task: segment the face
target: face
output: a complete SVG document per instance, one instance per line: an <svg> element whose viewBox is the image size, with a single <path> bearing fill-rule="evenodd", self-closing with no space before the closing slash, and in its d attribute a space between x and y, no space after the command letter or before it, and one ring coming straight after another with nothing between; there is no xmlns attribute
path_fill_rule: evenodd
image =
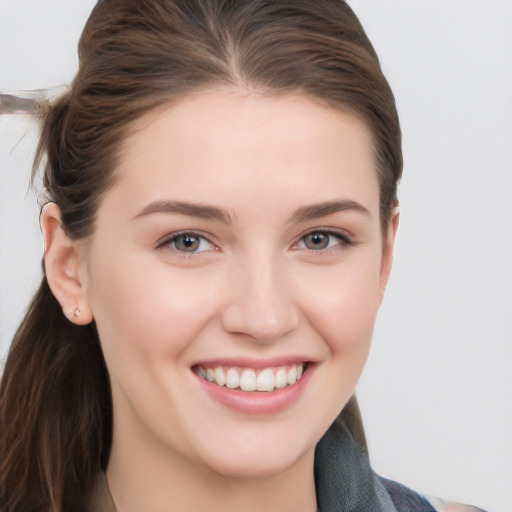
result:
<svg viewBox="0 0 512 512"><path fill-rule="evenodd" d="M141 119L124 146L116 185L107 193L98 211L95 233L84 251L85 297L95 319L111 380L114 406L114 450L128 444L139 447L141 453L183 461L227 475L251 477L276 474L312 458L315 445L353 393L368 354L375 319L389 271L393 235L383 242L380 227L378 186L369 135L364 125L353 116L321 106L299 95L271 98L234 91L213 91L192 96L167 109Z"/></svg>

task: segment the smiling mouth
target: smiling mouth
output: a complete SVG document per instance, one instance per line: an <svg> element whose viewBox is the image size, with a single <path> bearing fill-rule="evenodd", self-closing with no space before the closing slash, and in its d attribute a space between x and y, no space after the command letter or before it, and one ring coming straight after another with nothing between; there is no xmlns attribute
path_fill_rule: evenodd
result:
<svg viewBox="0 0 512 512"><path fill-rule="evenodd" d="M225 367L221 366L209 367L199 365L194 367L193 370L199 377L220 387L248 392L252 392L256 391L270 393L285 388L294 384L299 381L302 377L307 365L306 363L288 365L258 369L237 367Z"/></svg>

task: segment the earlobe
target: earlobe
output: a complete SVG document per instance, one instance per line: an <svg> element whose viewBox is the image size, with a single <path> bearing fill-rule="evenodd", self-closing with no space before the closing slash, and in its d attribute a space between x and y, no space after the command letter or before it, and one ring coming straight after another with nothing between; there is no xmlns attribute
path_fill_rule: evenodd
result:
<svg viewBox="0 0 512 512"><path fill-rule="evenodd" d="M45 245L44 261L47 280L52 292L62 307L64 315L72 322L79 325L86 325L93 320L92 314L86 296L84 285L84 277L81 271L81 264L80 251L77 243L68 237L62 225L60 208L54 203L50 202L45 205L41 213L40 223Z"/></svg>
<svg viewBox="0 0 512 512"><path fill-rule="evenodd" d="M389 279L391 271L393 260L394 247L399 223L399 211L397 206L393 212L391 220L388 229L387 238L383 245L383 250L380 275L380 301L382 304L387 283Z"/></svg>

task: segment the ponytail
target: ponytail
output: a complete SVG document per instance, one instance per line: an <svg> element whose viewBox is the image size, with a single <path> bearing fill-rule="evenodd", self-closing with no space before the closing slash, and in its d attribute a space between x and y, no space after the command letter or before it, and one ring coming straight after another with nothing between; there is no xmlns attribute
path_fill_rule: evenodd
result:
<svg viewBox="0 0 512 512"><path fill-rule="evenodd" d="M94 324L83 327L77 326L67 320L49 287L45 277L42 282L14 339L8 355L0 386L0 511L5 512L85 512L90 492L99 472L106 467L111 443L112 410L109 380Z"/></svg>
<svg viewBox="0 0 512 512"><path fill-rule="evenodd" d="M79 512L87 510L89 496L100 471L106 469L112 438L112 403L109 380L95 325L78 326L67 320L44 277L12 342L0 384L0 511L5 512ZM43 166L43 185L48 199L57 203L61 210L63 226L68 236L75 240L88 236L91 232L100 190L105 190L108 173L96 178L85 172L76 160L76 153L70 146L77 147L74 132L69 126L70 117L76 116L71 90L52 104L42 104L40 140L35 155L32 179L33 183L39 168ZM103 170L109 166L102 162Z"/></svg>

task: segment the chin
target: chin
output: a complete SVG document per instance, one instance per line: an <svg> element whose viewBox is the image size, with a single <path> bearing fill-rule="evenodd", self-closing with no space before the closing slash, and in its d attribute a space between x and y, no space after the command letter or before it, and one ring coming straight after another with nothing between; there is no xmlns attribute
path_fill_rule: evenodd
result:
<svg viewBox="0 0 512 512"><path fill-rule="evenodd" d="M234 456L230 459L225 458L210 461L206 461L211 469L224 477L231 479L242 479L247 480L272 478L291 470L300 464L305 460L306 452L292 456L289 453L284 455L280 453L273 456L272 457L260 454L250 457L246 457Z"/></svg>
<svg viewBox="0 0 512 512"><path fill-rule="evenodd" d="M251 437L247 435L241 436L234 434L223 440L212 440L201 452L201 458L206 465L217 473L227 478L255 479L270 478L306 464L311 465L310 470L313 468L314 450L318 440L315 436L306 434L302 436L292 435L283 436L281 431L271 435L265 427L261 424L260 429L256 429ZM260 436L257 430L261 430Z"/></svg>

